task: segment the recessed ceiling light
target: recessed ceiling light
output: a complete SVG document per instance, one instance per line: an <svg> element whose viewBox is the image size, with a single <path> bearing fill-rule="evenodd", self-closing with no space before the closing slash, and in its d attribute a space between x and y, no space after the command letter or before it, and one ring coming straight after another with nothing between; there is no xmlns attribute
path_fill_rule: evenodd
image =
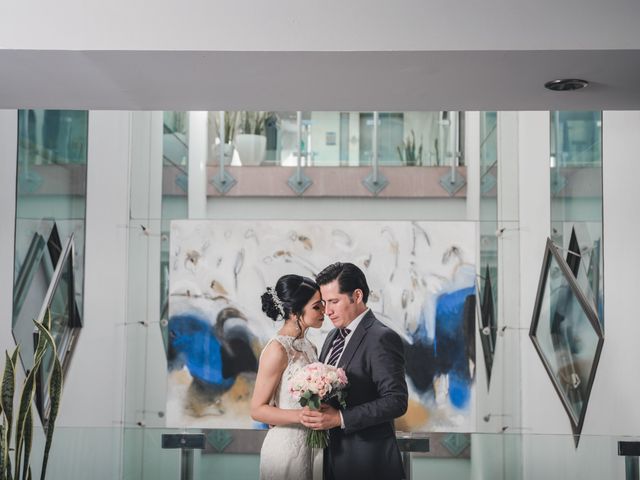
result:
<svg viewBox="0 0 640 480"><path fill-rule="evenodd" d="M545 88L554 91L569 91L578 90L586 87L590 84L587 81L579 79L558 79L545 83Z"/></svg>

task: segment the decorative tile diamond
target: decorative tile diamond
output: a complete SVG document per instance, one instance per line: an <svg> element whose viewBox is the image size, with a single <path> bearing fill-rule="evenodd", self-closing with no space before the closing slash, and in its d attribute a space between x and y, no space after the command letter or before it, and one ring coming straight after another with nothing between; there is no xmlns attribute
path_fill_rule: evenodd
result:
<svg viewBox="0 0 640 480"><path fill-rule="evenodd" d="M378 172L377 178L374 177L374 173L372 171L366 178L362 180L362 183L372 194L377 195L390 183L385 176Z"/></svg>
<svg viewBox="0 0 640 480"><path fill-rule="evenodd" d="M446 435L441 441L441 443L452 455L456 457L460 455L470 444L469 434L455 433L451 433Z"/></svg>
<svg viewBox="0 0 640 480"><path fill-rule="evenodd" d="M212 430L207 434L207 440L211 446L213 446L220 454L233 442L233 437L228 430L220 429Z"/></svg>
<svg viewBox="0 0 640 480"><path fill-rule="evenodd" d="M301 195L313 184L312 180L306 175L301 171L299 176L296 172L288 179L288 185L296 194Z"/></svg>
<svg viewBox="0 0 640 480"><path fill-rule="evenodd" d="M234 187L237 182L235 178L225 169L224 172L216 174L210 181L210 182L221 194L225 194Z"/></svg>
<svg viewBox="0 0 640 480"><path fill-rule="evenodd" d="M454 196L466 183L466 179L459 172L455 171L453 177L451 173L448 172L441 176L439 182L443 189L444 189L448 192L450 196Z"/></svg>
<svg viewBox="0 0 640 480"><path fill-rule="evenodd" d="M583 425L591 389L604 340L597 315L592 302L581 289L569 265L552 241L548 239L541 273L530 332L530 337L556 390L569 417L576 445Z"/></svg>

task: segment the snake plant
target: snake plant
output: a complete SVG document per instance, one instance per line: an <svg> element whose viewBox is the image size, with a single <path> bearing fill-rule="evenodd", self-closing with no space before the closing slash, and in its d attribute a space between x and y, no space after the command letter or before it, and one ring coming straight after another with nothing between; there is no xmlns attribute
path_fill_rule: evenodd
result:
<svg viewBox="0 0 640 480"><path fill-rule="evenodd" d="M251 111L242 111L240 114L240 126L241 132L245 134L264 135L266 130L266 123L268 119L274 116L274 112L258 111L255 112Z"/></svg>
<svg viewBox="0 0 640 480"><path fill-rule="evenodd" d="M30 462L33 434L33 423L32 404L36 388L36 377L41 369L44 356L49 352L53 361L51 371L47 373L44 388L48 388L50 399L50 413L44 428L46 437L40 479L45 478L50 449L52 443L55 421L58 411L62 387L62 368L56 352L55 342L50 333L51 325L50 312L41 323L33 321L39 333L37 346L34 355L34 365L24 380L19 398L17 416L13 410L14 405L16 368L19 346L10 355L5 351L5 363L0 391L0 480L29 480L33 479ZM13 450L13 461L10 459Z"/></svg>
<svg viewBox="0 0 640 480"><path fill-rule="evenodd" d="M418 166L422 164L422 153L423 151L422 142L418 147L416 143L415 132L411 129L411 134L403 141L402 145L398 145L397 149L401 162L407 166Z"/></svg>

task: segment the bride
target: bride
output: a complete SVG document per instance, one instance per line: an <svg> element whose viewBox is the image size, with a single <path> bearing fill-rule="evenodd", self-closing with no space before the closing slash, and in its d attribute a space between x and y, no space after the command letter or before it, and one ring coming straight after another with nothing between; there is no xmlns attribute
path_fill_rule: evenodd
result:
<svg viewBox="0 0 640 480"><path fill-rule="evenodd" d="M251 418L271 426L266 436L261 450L260 463L260 480L277 480L288 479L311 480L313 471L313 451L306 444L306 429L300 424L301 407L289 394L288 384L299 369L318 360L316 349L305 337L306 328L320 328L324 318L324 306L318 285L311 279L297 275L285 275L278 280L274 289L268 288L262 296L262 310L274 321L285 319L284 324L275 337L268 342L261 354L251 405Z"/></svg>

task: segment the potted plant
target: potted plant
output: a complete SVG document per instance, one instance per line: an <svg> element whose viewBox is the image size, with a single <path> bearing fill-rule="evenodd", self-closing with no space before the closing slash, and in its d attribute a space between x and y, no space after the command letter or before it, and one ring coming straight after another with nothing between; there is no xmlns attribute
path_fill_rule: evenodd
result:
<svg viewBox="0 0 640 480"><path fill-rule="evenodd" d="M46 384L42 386L49 389L50 399L50 407L48 419L43 427L46 437L40 479L45 479L47 466L62 389L62 367L56 351L55 341L50 333L51 325L50 312L41 323L34 322L39 334L34 356L34 366L26 375L19 398L17 417L14 410L16 368L19 346L15 349L11 356L6 351L0 393L0 480L25 480L33 478L30 465L30 461L33 433L33 417L31 405L34 399L37 377L42 376L41 367L44 357L49 354L54 361L50 372L45 372ZM13 466L10 455L13 450ZM15 439L12 446L11 438Z"/></svg>
<svg viewBox="0 0 640 480"><path fill-rule="evenodd" d="M259 165L266 159L266 145L267 141L265 131L267 120L275 116L275 112L263 112L265 111L253 112L244 111L240 112L239 129L239 133L236 134L234 143L239 155L241 164L252 166Z"/></svg>
<svg viewBox="0 0 640 480"><path fill-rule="evenodd" d="M411 134L404 140L402 144L397 146L397 149L401 162L407 166L417 166L422 165L422 152L423 154L422 140L419 146L416 146L415 132L411 129Z"/></svg>
<svg viewBox="0 0 640 480"><path fill-rule="evenodd" d="M225 111L224 122L224 153L225 165L231 164L234 154L234 142L236 135L236 131L238 123L238 112L232 111ZM215 164L219 164L220 146L220 142L211 144L212 154L211 163ZM219 137L220 129L220 123L218 115L215 113L214 122L215 130L211 138ZM211 115L208 120L211 124Z"/></svg>

